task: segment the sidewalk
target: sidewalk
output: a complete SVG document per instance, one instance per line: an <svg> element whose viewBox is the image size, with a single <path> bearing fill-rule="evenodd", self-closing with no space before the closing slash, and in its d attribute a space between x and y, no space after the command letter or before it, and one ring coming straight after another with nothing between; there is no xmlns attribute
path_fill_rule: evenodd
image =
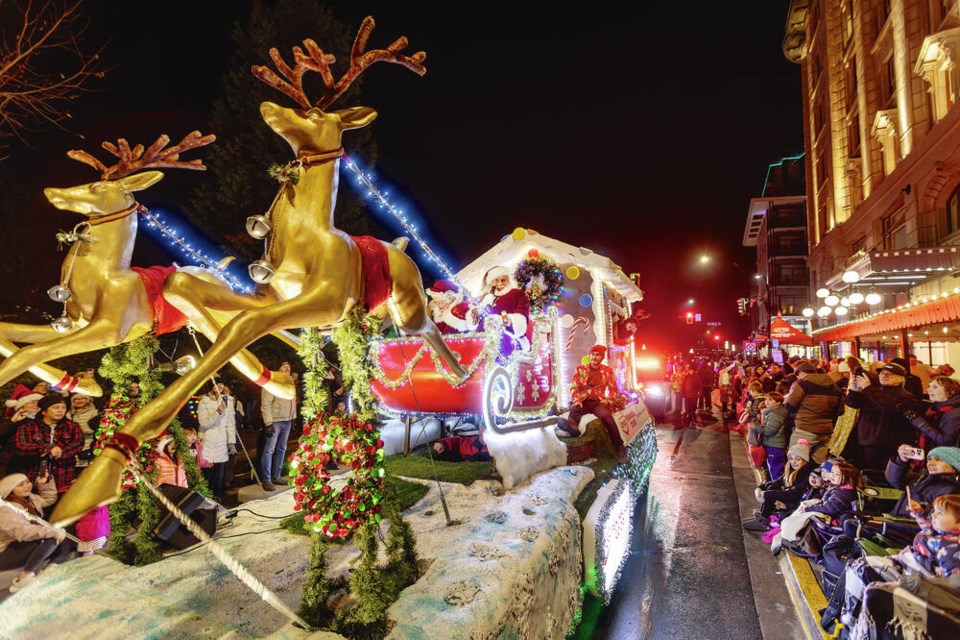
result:
<svg viewBox="0 0 960 640"><path fill-rule="evenodd" d="M830 637L819 625L819 610L826 606L826 598L809 560L797 557L784 550L776 558L771 554L769 545L763 542L758 532L743 531L743 535L757 610L764 639L773 640L789 639L822 640ZM744 435L731 429L729 436L735 478L742 519L752 518L754 509L760 508L754 493L760 475L750 460Z"/></svg>

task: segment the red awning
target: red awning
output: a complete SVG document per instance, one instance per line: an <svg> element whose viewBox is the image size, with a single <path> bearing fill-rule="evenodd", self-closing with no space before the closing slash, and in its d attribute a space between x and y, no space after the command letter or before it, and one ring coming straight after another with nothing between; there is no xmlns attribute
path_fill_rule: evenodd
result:
<svg viewBox="0 0 960 640"><path fill-rule="evenodd" d="M798 330L788 323L779 315L771 322L770 329L770 337L782 344L793 344L805 346L810 346L814 343L812 337Z"/></svg>
<svg viewBox="0 0 960 640"><path fill-rule="evenodd" d="M951 295L947 297L882 312L875 316L859 321L814 331L817 341L836 341L861 336L871 335L946 322L954 322L960 320L960 295Z"/></svg>

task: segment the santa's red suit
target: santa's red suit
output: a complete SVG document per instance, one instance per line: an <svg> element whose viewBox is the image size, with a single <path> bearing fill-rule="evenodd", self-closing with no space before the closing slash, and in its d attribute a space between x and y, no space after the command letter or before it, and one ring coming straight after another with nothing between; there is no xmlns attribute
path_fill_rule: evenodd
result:
<svg viewBox="0 0 960 640"><path fill-rule="evenodd" d="M529 318L530 310L529 299L526 293L512 285L507 289L487 294L480 303L486 311L486 315L506 316L510 321L510 326L504 326L504 342L501 350L504 356L508 355L518 348L523 351L530 351L533 328ZM479 330L483 329L483 321Z"/></svg>
<svg viewBox="0 0 960 640"><path fill-rule="evenodd" d="M463 295L455 284L448 280L438 280L426 291L429 298L428 307L429 315L442 334L459 333L473 330L475 326L466 319L470 304L463 300Z"/></svg>
<svg viewBox="0 0 960 640"><path fill-rule="evenodd" d="M454 306L442 310L435 306L431 308L431 318L442 334L459 333L466 332L472 330L472 327L466 318L470 305L466 302L462 302Z"/></svg>

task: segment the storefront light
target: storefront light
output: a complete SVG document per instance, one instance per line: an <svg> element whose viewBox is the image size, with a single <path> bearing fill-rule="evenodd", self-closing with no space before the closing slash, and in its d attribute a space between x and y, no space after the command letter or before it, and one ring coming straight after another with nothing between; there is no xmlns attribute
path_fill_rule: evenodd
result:
<svg viewBox="0 0 960 640"><path fill-rule="evenodd" d="M818 310L817 315L820 317L825 317L829 316L832 310L831 307L827 306L823 306Z"/></svg>
<svg viewBox="0 0 960 640"><path fill-rule="evenodd" d="M838 316L844 316L848 314L848 310L847 307L843 306L837 306L834 310L835 314Z"/></svg>
<svg viewBox="0 0 960 640"><path fill-rule="evenodd" d="M865 296L865 300L867 304L873 305L877 305L881 303L882 299L881 295L875 292L871 292Z"/></svg>
<svg viewBox="0 0 960 640"><path fill-rule="evenodd" d="M824 303L829 307L833 307L837 306L840 302L840 298L838 296L831 294L824 299Z"/></svg>
<svg viewBox="0 0 960 640"><path fill-rule="evenodd" d="M855 283L860 280L860 276L858 272L854 271L847 271L842 274L842 281L849 284Z"/></svg>
<svg viewBox="0 0 960 640"><path fill-rule="evenodd" d="M805 317L809 318L815 315L815 310L811 307L807 307L802 310L802 315Z"/></svg>
<svg viewBox="0 0 960 640"><path fill-rule="evenodd" d="M830 295L830 291L826 288L825 287L817 290L816 294L817 298L823 299Z"/></svg>
<svg viewBox="0 0 960 640"><path fill-rule="evenodd" d="M865 298L863 294L859 292L855 292L850 294L849 298L849 302L854 305L862 304Z"/></svg>
<svg viewBox="0 0 960 640"><path fill-rule="evenodd" d="M851 303L848 297L843 297L841 298L840 299L840 305L845 307L849 307Z"/></svg>

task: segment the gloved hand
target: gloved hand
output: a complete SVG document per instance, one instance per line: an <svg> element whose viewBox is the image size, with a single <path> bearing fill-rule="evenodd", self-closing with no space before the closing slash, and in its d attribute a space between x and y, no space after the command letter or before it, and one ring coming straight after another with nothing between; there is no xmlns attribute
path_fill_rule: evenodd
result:
<svg viewBox="0 0 960 640"><path fill-rule="evenodd" d="M236 455L237 453L237 449L235 444L234 443L230 443L227 445L228 455Z"/></svg>

